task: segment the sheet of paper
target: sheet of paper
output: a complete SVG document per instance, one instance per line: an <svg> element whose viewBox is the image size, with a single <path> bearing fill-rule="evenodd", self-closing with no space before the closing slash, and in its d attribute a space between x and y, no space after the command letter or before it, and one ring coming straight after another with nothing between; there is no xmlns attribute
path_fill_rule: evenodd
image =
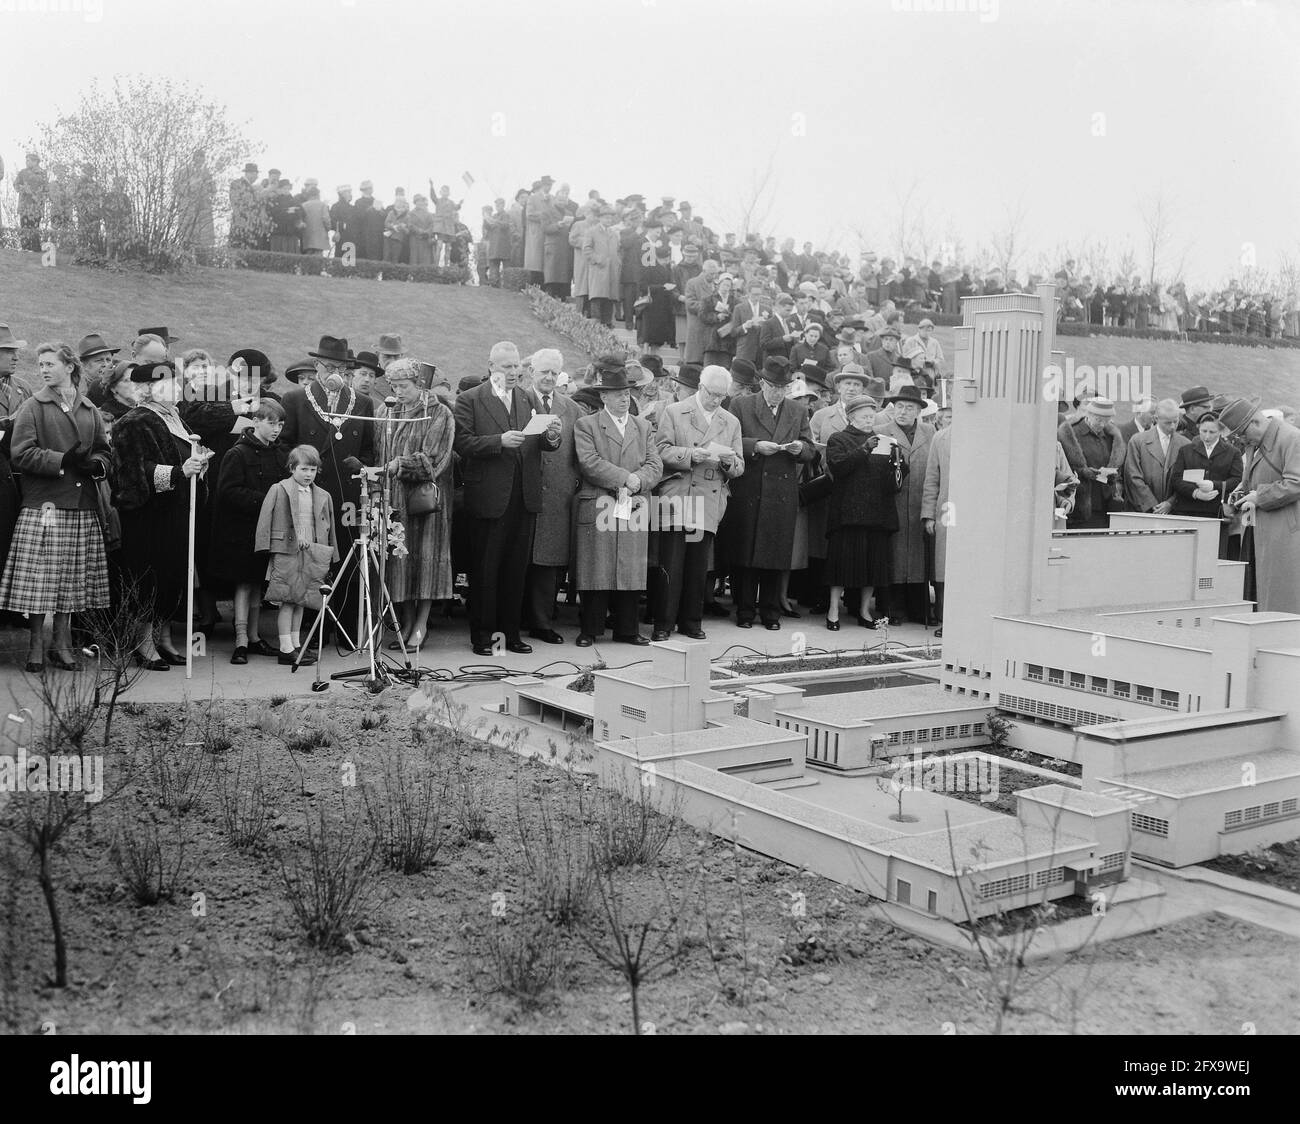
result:
<svg viewBox="0 0 1300 1124"><path fill-rule="evenodd" d="M558 416L553 414L534 414L521 432L526 436L544 433L552 423L559 420Z"/></svg>
<svg viewBox="0 0 1300 1124"><path fill-rule="evenodd" d="M872 455L890 455L895 443L891 440L882 436L878 440L877 444L872 451Z"/></svg>
<svg viewBox="0 0 1300 1124"><path fill-rule="evenodd" d="M706 453L713 457L735 456L735 452L730 446L722 444L718 442L711 442L703 449Z"/></svg>
<svg viewBox="0 0 1300 1124"><path fill-rule="evenodd" d="M631 494L627 488L620 488L614 509L613 515L616 520L629 520L631 515Z"/></svg>
<svg viewBox="0 0 1300 1124"><path fill-rule="evenodd" d="M1201 469L1185 469L1182 475L1183 482L1203 483L1205 478L1205 470Z"/></svg>

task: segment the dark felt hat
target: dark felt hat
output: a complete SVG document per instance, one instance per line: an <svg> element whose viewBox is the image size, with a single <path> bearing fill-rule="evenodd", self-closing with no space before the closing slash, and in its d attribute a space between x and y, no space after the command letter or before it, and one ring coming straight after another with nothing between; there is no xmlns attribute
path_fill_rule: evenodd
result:
<svg viewBox="0 0 1300 1124"><path fill-rule="evenodd" d="M180 337L171 336L168 327L152 327L142 328L138 330L137 335L155 335L162 339L169 346L173 343L180 341Z"/></svg>
<svg viewBox="0 0 1300 1124"><path fill-rule="evenodd" d="M698 363L683 363L674 377L674 381L693 390L698 390L702 368Z"/></svg>
<svg viewBox="0 0 1300 1124"><path fill-rule="evenodd" d="M333 362L349 366L356 366L356 361L349 352L347 338L338 338L326 335L321 337L317 352L307 352L310 357L329 362Z"/></svg>
<svg viewBox="0 0 1300 1124"><path fill-rule="evenodd" d="M380 370L380 364L378 356L374 351L363 351L356 354L355 359L355 363L358 368L366 368L375 371L377 374Z"/></svg>
<svg viewBox="0 0 1300 1124"><path fill-rule="evenodd" d="M1220 425L1228 432L1233 435L1240 433L1253 418L1260 408L1261 400L1258 396L1252 396L1248 398L1239 398L1228 404L1219 414Z"/></svg>
<svg viewBox="0 0 1300 1124"><path fill-rule="evenodd" d="M77 348L78 358L84 361L93 357L105 354L115 354L122 349L108 345L98 333L92 333L82 337Z"/></svg>
<svg viewBox="0 0 1300 1124"><path fill-rule="evenodd" d="M461 378L457 385L457 392L462 393L471 390L480 385L484 380L484 376L473 374L469 374Z"/></svg>
<svg viewBox="0 0 1300 1124"><path fill-rule="evenodd" d="M645 369L651 371L655 378L663 376L663 362L660 356L652 354L648 354L640 357L639 361Z"/></svg>
<svg viewBox="0 0 1300 1124"><path fill-rule="evenodd" d="M791 378L789 361L781 356L773 355L764 360L763 366L760 376L763 380L775 385L785 386L790 384Z"/></svg>
<svg viewBox="0 0 1300 1124"><path fill-rule="evenodd" d="M252 374L262 381L272 381L274 377L274 371L270 360L265 354L258 350L249 348L238 350L230 356L227 365L228 370L233 368L237 360L242 360Z"/></svg>
<svg viewBox="0 0 1300 1124"><path fill-rule="evenodd" d="M925 399L920 388L913 385L904 385L899 388L897 393L883 399L886 405L898 402L906 403L910 402L922 408L925 406Z"/></svg>
<svg viewBox="0 0 1300 1124"><path fill-rule="evenodd" d="M747 387L756 386L759 378L758 370L751 361L741 358L735 358L730 365L730 373L735 381Z"/></svg>
<svg viewBox="0 0 1300 1124"><path fill-rule="evenodd" d="M150 363L136 363L131 365L129 379L132 383L154 383L170 377L176 377L178 373L176 366L169 360Z"/></svg>
<svg viewBox="0 0 1300 1124"><path fill-rule="evenodd" d="M1180 399L1180 404L1184 408L1200 405L1206 405L1212 402L1214 397L1205 386L1195 386L1182 392Z"/></svg>
<svg viewBox="0 0 1300 1124"><path fill-rule="evenodd" d="M592 388L598 391L609 391L629 389L631 385L628 378L627 369L622 358L614 356L604 356L597 360L593 374Z"/></svg>

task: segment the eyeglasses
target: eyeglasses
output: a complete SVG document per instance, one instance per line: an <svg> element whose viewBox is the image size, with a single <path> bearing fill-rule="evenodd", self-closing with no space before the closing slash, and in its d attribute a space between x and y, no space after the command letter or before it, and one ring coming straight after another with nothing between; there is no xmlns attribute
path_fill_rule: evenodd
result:
<svg viewBox="0 0 1300 1124"><path fill-rule="evenodd" d="M317 366L327 374L345 374L349 369L347 366L338 364L328 363L319 363Z"/></svg>

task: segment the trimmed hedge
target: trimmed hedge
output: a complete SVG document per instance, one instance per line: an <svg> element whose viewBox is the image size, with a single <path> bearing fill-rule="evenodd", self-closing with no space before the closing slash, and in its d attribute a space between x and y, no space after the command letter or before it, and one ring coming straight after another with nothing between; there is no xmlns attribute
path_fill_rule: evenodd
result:
<svg viewBox="0 0 1300 1124"><path fill-rule="evenodd" d="M1183 333L1153 328L1142 329L1114 326L1101 326L1084 323L1062 321L1057 324L1057 334L1063 336L1086 337L1105 336L1200 343L1212 343L1251 347L1278 348L1300 348L1300 338L1271 338L1232 333L1190 332Z"/></svg>
<svg viewBox="0 0 1300 1124"><path fill-rule="evenodd" d="M439 284L466 284L470 279L470 271L464 266L439 267L428 265L413 266L359 259L352 265L346 265L342 259L312 254L294 254L255 250L215 247L196 251L196 261L201 265L284 274L327 275L332 277L394 280Z"/></svg>
<svg viewBox="0 0 1300 1124"><path fill-rule="evenodd" d="M524 289L530 301L533 315L546 326L576 343L589 356L593 358L606 354L630 355L629 350L620 338L598 321L584 317L576 306L556 299L534 285Z"/></svg>

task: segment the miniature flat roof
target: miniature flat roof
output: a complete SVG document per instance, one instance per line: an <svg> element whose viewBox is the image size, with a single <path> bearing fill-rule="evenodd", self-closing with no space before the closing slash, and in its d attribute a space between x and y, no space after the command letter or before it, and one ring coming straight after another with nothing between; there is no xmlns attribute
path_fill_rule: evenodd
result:
<svg viewBox="0 0 1300 1124"><path fill-rule="evenodd" d="M604 678L653 689L659 689L671 687L684 687L688 685L686 680L679 678L671 678L646 669L641 665L627 668L595 670L594 675L597 679Z"/></svg>
<svg viewBox="0 0 1300 1124"><path fill-rule="evenodd" d="M1148 718L1131 719L1076 727L1076 734L1092 740L1120 744L1154 738L1171 736L1199 730L1224 729L1285 719L1286 713L1259 709L1228 709L1164 715Z"/></svg>
<svg viewBox="0 0 1300 1124"><path fill-rule="evenodd" d="M785 743L795 740L805 742L807 736L746 717L736 716L721 724L674 734L660 734L648 735L629 740L635 743L637 756L650 757L679 753L685 746L692 750L715 750L771 743Z"/></svg>
<svg viewBox="0 0 1300 1124"><path fill-rule="evenodd" d="M1015 817L1004 817L922 834L902 837L875 846L880 850L950 876L962 870L985 872L996 868L1044 858L1061 860L1065 864L1080 851L1089 852L1098 847L1095 841L1067 833L1023 824ZM972 854L972 848L979 849L979 858Z"/></svg>
<svg viewBox="0 0 1300 1124"><path fill-rule="evenodd" d="M976 712L983 716L990 704L972 699L964 700L946 691L937 682L879 689L815 696L775 707L773 714L833 726L853 726L877 720L911 715L924 716Z"/></svg>
<svg viewBox="0 0 1300 1124"><path fill-rule="evenodd" d="M1064 610L1032 616L1012 616L1000 615L995 618L1047 628L1064 629L1164 645L1178 648L1209 652L1208 631L1189 626L1181 628L1171 624L1163 625L1111 608L1104 614L1082 610ZM1137 606L1130 607L1132 612L1162 610L1188 617L1198 616L1204 619L1212 619L1213 611L1224 607L1180 602L1165 605Z"/></svg>
<svg viewBox="0 0 1300 1124"><path fill-rule="evenodd" d="M1018 791L1017 796L1041 804L1089 815L1103 815L1128 812L1131 806L1128 802L1117 798L1056 783Z"/></svg>
<svg viewBox="0 0 1300 1124"><path fill-rule="evenodd" d="M1187 763L1113 777L1099 778L1099 782L1170 797L1184 797L1227 790L1241 790L1247 795L1243 781L1248 766L1254 769L1255 784L1300 777L1300 750L1277 749L1258 753L1247 753L1221 759Z"/></svg>

